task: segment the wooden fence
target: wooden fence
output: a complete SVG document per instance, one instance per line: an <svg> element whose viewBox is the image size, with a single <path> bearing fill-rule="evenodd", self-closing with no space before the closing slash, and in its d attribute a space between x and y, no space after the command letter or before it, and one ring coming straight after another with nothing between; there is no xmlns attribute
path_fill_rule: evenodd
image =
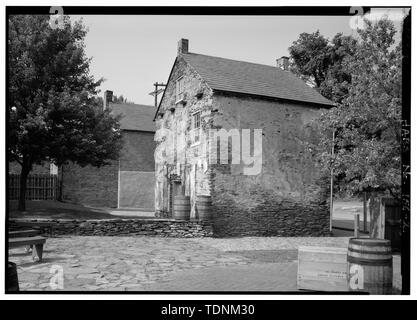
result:
<svg viewBox="0 0 417 320"><path fill-rule="evenodd" d="M371 198L369 207L370 211L370 237L373 238L387 239L391 241L391 247L394 252L399 252L401 249L401 204L391 198L381 197Z"/></svg>
<svg viewBox="0 0 417 320"><path fill-rule="evenodd" d="M27 179L26 200L56 200L58 196L59 192L59 181L57 175L45 174L30 174ZM9 200L19 200L20 184L20 174L9 174Z"/></svg>

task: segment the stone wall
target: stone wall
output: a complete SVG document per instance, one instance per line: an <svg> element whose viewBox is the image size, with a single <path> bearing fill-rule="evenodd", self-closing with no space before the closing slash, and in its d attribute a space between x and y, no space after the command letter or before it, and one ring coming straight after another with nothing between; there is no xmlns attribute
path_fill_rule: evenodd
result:
<svg viewBox="0 0 417 320"><path fill-rule="evenodd" d="M117 219L95 220L72 220L62 219L58 220L36 219L21 219L9 221L9 228L17 230L15 221L26 222L47 222L52 224L52 231L54 236L72 235L91 236L145 236L168 237L184 238L201 237L212 237L212 228L210 224L196 221L180 221L169 219ZM45 229L45 234L48 235Z"/></svg>
<svg viewBox="0 0 417 320"><path fill-rule="evenodd" d="M214 115L213 125L218 128L262 129L262 172L256 175L243 175L243 164L215 165L211 167L211 191L214 215L214 235L219 237L236 236L320 236L329 234L329 229L328 184L322 180L308 148L307 142L313 142L314 134L309 127L310 121L320 113L320 109L309 106L237 96L214 95L213 106L219 111Z"/></svg>
<svg viewBox="0 0 417 320"><path fill-rule="evenodd" d="M213 237L220 237L261 236L282 236L286 237L297 236L330 236L329 225L329 208L326 206L301 205L294 202L286 201L279 202L272 199L265 199L263 204L259 204L255 207L237 211L235 201L226 199L223 195L216 194L213 204L214 223L213 228Z"/></svg>
<svg viewBox="0 0 417 320"><path fill-rule="evenodd" d="M219 93L208 88L198 75L179 58L173 70L161 103L161 113L156 122L157 130L155 137L158 146L155 151L156 169L156 210L158 214L170 210L170 177L174 176L181 184L184 194L190 196L192 211L190 217L194 216L194 200L196 195L211 195L213 203L214 225L214 236L224 237L231 236L317 236L329 234L329 211L328 202L329 192L328 183L322 180L307 144L315 141L316 135L308 124L323 111L317 107L296 102L287 102L250 97L245 95ZM262 129L262 171L255 175L246 175L244 171L245 163L209 165L200 145L193 145L191 137L192 114L200 110L203 135L210 129L240 129ZM166 154L167 146L178 145L179 133L185 133L186 145L186 166L176 158L170 162ZM175 80L184 75L185 81L186 105L175 104ZM192 163L196 158L201 159L201 163ZM229 157L234 148L229 147ZM170 134L162 134L164 128ZM253 136L250 143L253 147Z"/></svg>
<svg viewBox="0 0 417 320"><path fill-rule="evenodd" d="M190 197L191 205L191 217L195 218L195 205L196 195L209 195L209 174L202 164L195 163L200 159L207 160L202 152L203 144L193 141L192 115L196 112L201 112L201 127L204 132L211 117L212 91L202 81L200 76L191 68L185 62L182 58L178 57L177 63L173 68L171 75L160 104L159 115L156 120L156 127L155 140L157 144L155 151L156 184L155 197L155 208L158 215L163 216L170 216L170 199L173 189L171 177L174 176L178 177L179 190ZM182 76L184 80L185 104L176 103L176 80ZM185 158L178 154L177 150L184 150ZM174 154L170 157L170 149Z"/></svg>

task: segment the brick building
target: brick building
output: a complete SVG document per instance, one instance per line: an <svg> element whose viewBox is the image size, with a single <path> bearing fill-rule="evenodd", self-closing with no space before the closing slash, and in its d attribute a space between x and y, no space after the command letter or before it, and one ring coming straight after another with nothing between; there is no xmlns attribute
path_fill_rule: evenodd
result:
<svg viewBox="0 0 417 320"><path fill-rule="evenodd" d="M113 114L118 114L122 116L120 122L124 144L118 160L100 168L89 166L83 168L72 163L63 167L63 200L72 202L101 207L135 208L149 210L154 210L154 183L155 179L153 154L155 146L154 139L155 129L153 119L155 110L153 106L112 102L113 93L106 90L104 100L104 107L111 109Z"/></svg>
<svg viewBox="0 0 417 320"><path fill-rule="evenodd" d="M288 58L277 59L277 66L269 66L192 53L188 52L188 40L181 39L178 46L178 53L170 74L165 91L155 115L156 125L155 140L157 144L155 151L156 170L155 197L155 209L160 216L172 215L172 197L177 193L183 193L190 196L192 208L191 217L196 217L195 200L197 195L209 195L213 199L214 232L216 236L237 236L248 235L273 236L302 236L327 234L329 228L328 185L319 182L318 171L304 142L314 139L314 133L309 126L310 121L333 104L288 71ZM217 164L209 161L219 142L203 138L209 136L210 130L224 129L229 133L233 130L243 134L243 129L251 129L250 147L254 150L256 141L260 142L262 165L260 172L253 174L245 174L246 163L231 160L234 152L241 152L233 150L235 144L233 138L226 140L227 148L226 161L216 153ZM261 139L256 140L255 129L262 129ZM237 145L242 141L242 153L244 141L238 138Z"/></svg>
<svg viewBox="0 0 417 320"><path fill-rule="evenodd" d="M58 174L58 170L57 166L52 163L46 162L42 165L34 164L30 173L31 174ZM20 174L21 172L21 168L20 164L15 161L11 161L10 163L9 161L9 166L8 170L9 174Z"/></svg>

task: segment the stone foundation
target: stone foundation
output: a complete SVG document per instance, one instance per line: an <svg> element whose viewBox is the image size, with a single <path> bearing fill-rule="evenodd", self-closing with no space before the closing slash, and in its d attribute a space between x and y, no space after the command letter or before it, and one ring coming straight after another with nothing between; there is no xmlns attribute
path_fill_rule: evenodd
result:
<svg viewBox="0 0 417 320"><path fill-rule="evenodd" d="M69 235L96 236L149 236L164 237L187 238L209 237L213 236L211 224L195 221L180 221L169 219L120 219L98 220L67 220L63 219L59 220L35 219L20 219L9 221L9 228L13 230L17 229L15 222L46 222L52 224L52 236ZM47 230L42 230L48 235ZM25 227L22 229L27 229L30 227Z"/></svg>
<svg viewBox="0 0 417 320"><path fill-rule="evenodd" d="M298 237L319 236L330 236L329 225L329 210L328 206L309 206L307 207L281 203L281 205L271 203L258 206L254 208L237 210L231 201L230 203L224 201L215 203L213 207L214 222L213 225L213 237L266 236Z"/></svg>

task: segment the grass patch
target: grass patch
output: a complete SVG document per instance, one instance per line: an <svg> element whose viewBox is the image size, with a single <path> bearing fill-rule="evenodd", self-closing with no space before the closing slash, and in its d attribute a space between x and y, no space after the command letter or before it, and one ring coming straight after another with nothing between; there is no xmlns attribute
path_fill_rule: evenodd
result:
<svg viewBox="0 0 417 320"><path fill-rule="evenodd" d="M22 212L18 211L18 201L9 201L9 218L12 219L22 218L35 219L80 219L84 220L91 219L143 219L143 217L127 216L117 215L119 216L111 215L107 209L88 207L79 204L75 204L56 201L46 201L40 200L38 201L26 201L26 211Z"/></svg>

